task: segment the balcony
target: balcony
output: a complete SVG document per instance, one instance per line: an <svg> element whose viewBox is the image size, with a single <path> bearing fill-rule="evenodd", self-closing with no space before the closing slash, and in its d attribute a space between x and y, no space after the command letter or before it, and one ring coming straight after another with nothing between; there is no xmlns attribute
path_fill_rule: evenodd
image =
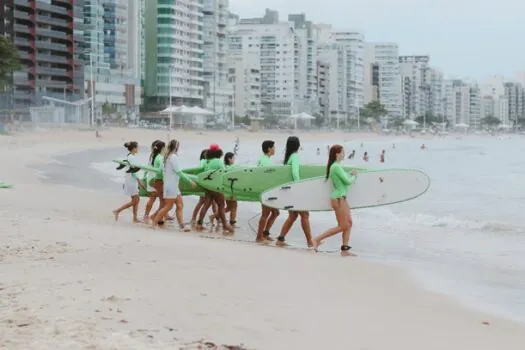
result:
<svg viewBox="0 0 525 350"><path fill-rule="evenodd" d="M31 47L31 42L27 39L23 38L15 37L14 42L15 46Z"/></svg>
<svg viewBox="0 0 525 350"><path fill-rule="evenodd" d="M48 62L55 63L68 64L68 58L64 56L56 56L44 54L37 54L36 57L37 61Z"/></svg>
<svg viewBox="0 0 525 350"><path fill-rule="evenodd" d="M40 86L51 88L67 88L68 83L65 81L48 80L42 79L37 79L36 83L39 87Z"/></svg>
<svg viewBox="0 0 525 350"><path fill-rule="evenodd" d="M30 27L27 25L16 23L14 25L14 32L17 33L30 34Z"/></svg>
<svg viewBox="0 0 525 350"><path fill-rule="evenodd" d="M38 75L44 75L57 76L68 77L69 75L68 70L66 69L51 68L47 67L37 66L36 70Z"/></svg>
<svg viewBox="0 0 525 350"><path fill-rule="evenodd" d="M57 6L49 4L43 2L39 2L39 10L53 13L63 15L68 15L68 9L64 8L66 7Z"/></svg>
<svg viewBox="0 0 525 350"><path fill-rule="evenodd" d="M14 19L21 19L30 20L30 16L28 12L21 11L15 10L14 13Z"/></svg>
<svg viewBox="0 0 525 350"><path fill-rule="evenodd" d="M47 29L41 28L37 28L36 30L36 34L41 36L45 36L60 39L67 40L68 38L68 34L62 31Z"/></svg>
<svg viewBox="0 0 525 350"><path fill-rule="evenodd" d="M62 52L68 52L68 48L67 45L59 44L53 42L47 41L43 41L37 40L36 43L37 48L41 49L45 49Z"/></svg>
<svg viewBox="0 0 525 350"><path fill-rule="evenodd" d="M69 23L67 20L59 19L50 16L38 15L36 17L36 21L40 23L43 23L55 26L69 28Z"/></svg>
<svg viewBox="0 0 525 350"><path fill-rule="evenodd" d="M19 56L20 60L26 60L33 59L30 56L29 52L23 51L18 51Z"/></svg>
<svg viewBox="0 0 525 350"><path fill-rule="evenodd" d="M23 7L30 8L30 5L28 1L26 0L14 0L13 3L19 7Z"/></svg>

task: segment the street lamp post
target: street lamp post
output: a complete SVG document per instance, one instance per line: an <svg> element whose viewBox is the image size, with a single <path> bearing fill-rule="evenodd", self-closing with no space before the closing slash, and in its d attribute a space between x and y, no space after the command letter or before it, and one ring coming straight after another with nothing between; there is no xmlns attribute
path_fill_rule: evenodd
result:
<svg viewBox="0 0 525 350"><path fill-rule="evenodd" d="M93 69L93 61L92 54L93 53L89 52L90 62L90 80L91 100L91 119L90 117L91 126L94 127L95 125L95 90L94 86Z"/></svg>
<svg viewBox="0 0 525 350"><path fill-rule="evenodd" d="M168 140L170 140L170 136L172 123L172 114L173 110L172 103L172 74L173 64L170 64L168 69L169 79L169 88L168 86L169 92L168 91L169 101L169 112L168 131Z"/></svg>
<svg viewBox="0 0 525 350"><path fill-rule="evenodd" d="M232 103L231 120L231 124L232 130L234 129L235 125L235 87L233 87L232 98Z"/></svg>

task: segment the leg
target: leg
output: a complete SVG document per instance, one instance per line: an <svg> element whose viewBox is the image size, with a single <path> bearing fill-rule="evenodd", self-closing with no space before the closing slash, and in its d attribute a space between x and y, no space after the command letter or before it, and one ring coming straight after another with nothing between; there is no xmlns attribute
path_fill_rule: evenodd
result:
<svg viewBox="0 0 525 350"><path fill-rule="evenodd" d="M138 218L138 209L140 200L140 196L138 195L134 195L133 197L132 195L132 199L133 207L132 205L133 211L133 223L141 223L141 222Z"/></svg>
<svg viewBox="0 0 525 350"><path fill-rule="evenodd" d="M264 236L266 240L273 241L273 238L270 237L270 232L273 225L280 214L279 210L277 209L271 209L270 215L266 222L266 224L264 230Z"/></svg>
<svg viewBox="0 0 525 350"><path fill-rule="evenodd" d="M164 218L168 212L172 209L175 203L176 199L169 198L166 198L165 201L164 205L159 211L153 220L152 225L152 227L157 227L159 222L164 220Z"/></svg>
<svg viewBox="0 0 525 350"><path fill-rule="evenodd" d="M157 215L161 208L163 208L165 204L164 201L164 193L163 195L164 189L164 185L163 180L158 179L153 182L153 186L157 195L159 199L159 205L158 209L150 216L151 221Z"/></svg>
<svg viewBox="0 0 525 350"><path fill-rule="evenodd" d="M259 220L257 235L256 238L256 242L263 242L264 240L264 232L268 222L271 215L272 209L261 204L262 210L261 216Z"/></svg>
<svg viewBox="0 0 525 350"><path fill-rule="evenodd" d="M234 226L236 223L237 210L238 206L237 202L235 199L231 199L231 200L226 201L227 205L225 212L229 212L230 214L230 219L229 221L230 225Z"/></svg>
<svg viewBox="0 0 525 350"><path fill-rule="evenodd" d="M180 228L185 232L189 232L190 230L189 228L185 227L183 220L183 199L181 195L178 195L175 202L176 208L176 218Z"/></svg>
<svg viewBox="0 0 525 350"><path fill-rule="evenodd" d="M343 231L342 240L342 247L341 254L344 256L357 256L349 251L350 248L349 243L349 242L351 231L353 224L350 207L349 206L345 199L342 204L343 209L342 209L346 215L345 216L345 220L347 224L347 225Z"/></svg>
<svg viewBox="0 0 525 350"><path fill-rule="evenodd" d="M345 230L348 223L344 207L340 200L332 199L331 204L335 214L338 225L326 231L319 236L313 239L313 247L316 252L318 247L323 240L332 236Z"/></svg>
<svg viewBox="0 0 525 350"><path fill-rule="evenodd" d="M199 212L199 213L196 227L198 231L203 229L203 221L205 216L213 201L212 193L210 191L206 191L206 196L205 194L204 202Z"/></svg>
<svg viewBox="0 0 525 350"><path fill-rule="evenodd" d="M277 244L280 245L285 245L285 238L286 236L289 232L292 226L298 217L298 212L295 212L289 211L288 217L283 225L281 229L281 233L277 239Z"/></svg>
<svg viewBox="0 0 525 350"><path fill-rule="evenodd" d="M149 216L152 208L157 198L157 192L151 192L145 207L144 217L143 219L145 223L149 223L150 219Z"/></svg>
<svg viewBox="0 0 525 350"><path fill-rule="evenodd" d="M127 203L123 205L117 209L113 211L113 213L115 217L115 221L118 221L119 217L119 215L122 211L132 207L133 205L133 198L132 196L130 202Z"/></svg>
<svg viewBox="0 0 525 350"><path fill-rule="evenodd" d="M300 212L299 214L301 217L301 224L307 243L307 245L310 249L313 245L312 240L311 229L309 219L309 212Z"/></svg>
<svg viewBox="0 0 525 350"><path fill-rule="evenodd" d="M192 214L192 218L191 220L194 224L196 220L200 210L205 202L205 197L200 197L198 202L195 207Z"/></svg>
<svg viewBox="0 0 525 350"><path fill-rule="evenodd" d="M225 203L224 196L222 193L214 192L213 194L213 198L215 202L217 205L217 216L218 220L222 223L224 231L231 233L233 233L233 229L229 223L227 222L225 212L224 213L225 207Z"/></svg>

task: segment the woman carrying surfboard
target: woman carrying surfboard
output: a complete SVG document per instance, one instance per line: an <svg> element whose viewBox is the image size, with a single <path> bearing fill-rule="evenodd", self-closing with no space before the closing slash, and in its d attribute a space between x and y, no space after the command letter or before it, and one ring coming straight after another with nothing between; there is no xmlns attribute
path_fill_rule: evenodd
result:
<svg viewBox="0 0 525 350"><path fill-rule="evenodd" d="M347 256L356 256L348 251L352 248L349 245L350 233L352 226L352 220L350 208L346 199L349 187L352 185L356 178L357 172L354 170L350 179L341 165L341 161L344 160L345 155L343 146L339 145L333 145L330 150L329 155L326 172L326 180L330 179L333 186L333 190L331 194L331 206L335 213L338 225L330 229L319 236L313 239L313 247L315 251L324 239L328 238L334 235L342 232L342 239L341 254Z"/></svg>
<svg viewBox="0 0 525 350"><path fill-rule="evenodd" d="M310 223L309 220L309 212L305 211L289 211L288 217L282 227L281 232L277 240L277 245L285 245L285 238L296 220L300 215L301 219L301 225L309 248L313 246ZM298 154L300 147L300 142L298 138L294 136L291 136L287 138L285 153L284 164L290 166L290 170L292 174L293 181L295 182L300 180L300 162Z"/></svg>
<svg viewBox="0 0 525 350"><path fill-rule="evenodd" d="M195 226L197 221L197 217L202 207L205 202L205 196L200 196L198 201L192 213L191 224L193 228ZM199 172L204 172L206 168L207 162L206 156L208 148L201 151L201 152L199 160L200 162L199 169L200 167ZM217 205L214 201L212 204L212 209L213 215L211 216L216 216L217 212ZM212 227L213 225L213 220L211 223Z"/></svg>
<svg viewBox="0 0 525 350"><path fill-rule="evenodd" d="M225 214L225 199L223 193L207 190L205 191L205 202L200 210L196 227L197 230L202 231L203 229L203 220L209 208L213 202L217 202L217 216L223 226L225 232L233 233L233 227L227 222ZM211 144L206 154L207 162L205 171L225 169L223 161L221 159L223 152L218 144Z"/></svg>
<svg viewBox="0 0 525 350"><path fill-rule="evenodd" d="M133 208L133 223L142 223L138 218L138 206L140 201L139 192L139 186L144 187L144 185L137 176L137 173L130 170L126 171L125 180L123 186L124 191L127 195L131 197L131 200L117 209L113 211L114 216L116 221L118 221L120 213L124 210L129 208ZM125 142L124 147L128 150L127 161L131 164L135 164L135 157L138 152L138 143L135 141Z"/></svg>
<svg viewBox="0 0 525 350"><path fill-rule="evenodd" d="M197 186L186 174L182 172L179 163L179 158L177 153L180 145L179 141L174 139L169 142L166 153L163 160L163 188L164 206L158 212L153 220L152 227L154 228L158 227L159 223L163 221L169 211L176 205L176 218L180 229L186 232L191 230L185 226L182 217L183 213L183 202L181 193L179 187L179 183L180 179L187 182L191 183L192 187Z"/></svg>
<svg viewBox="0 0 525 350"><path fill-rule="evenodd" d="M152 144L149 162L154 168L159 169L159 173L148 172L146 176L153 176L153 178L147 178L147 186L149 198L145 208L144 218L144 222L147 223L154 219L159 210L164 206L163 187L163 175L162 171L163 167L163 157L162 153L165 147L165 143L160 140L155 140ZM159 207L150 218L150 213L157 198L159 199ZM152 186L148 186L150 182Z"/></svg>

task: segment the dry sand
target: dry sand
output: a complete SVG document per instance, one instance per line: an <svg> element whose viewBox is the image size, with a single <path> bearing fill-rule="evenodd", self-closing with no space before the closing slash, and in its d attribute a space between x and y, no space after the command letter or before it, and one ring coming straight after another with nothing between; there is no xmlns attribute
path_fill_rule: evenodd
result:
<svg viewBox="0 0 525 350"><path fill-rule="evenodd" d="M220 344L245 344L248 349L312 349L413 350L429 349L523 349L525 342L525 326L497 317L466 309L447 297L422 290L401 271L354 258L345 258L222 240L213 240L171 230L154 231L146 227L130 224L130 214L125 214L117 224L113 221L111 210L126 199L122 196L62 186L44 185L39 182L37 173L26 166L51 162L50 156L86 149L120 146L122 140L135 139L146 141L165 136L165 132L130 130L112 130L103 132L104 138L96 140L92 132L44 132L0 137L0 180L17 185L14 189L0 191L0 349L190 349L205 348L203 344L184 345L204 339ZM180 140L196 139L232 142L232 134L200 135L189 133L175 133ZM334 135L315 134L307 137L334 139Z"/></svg>

